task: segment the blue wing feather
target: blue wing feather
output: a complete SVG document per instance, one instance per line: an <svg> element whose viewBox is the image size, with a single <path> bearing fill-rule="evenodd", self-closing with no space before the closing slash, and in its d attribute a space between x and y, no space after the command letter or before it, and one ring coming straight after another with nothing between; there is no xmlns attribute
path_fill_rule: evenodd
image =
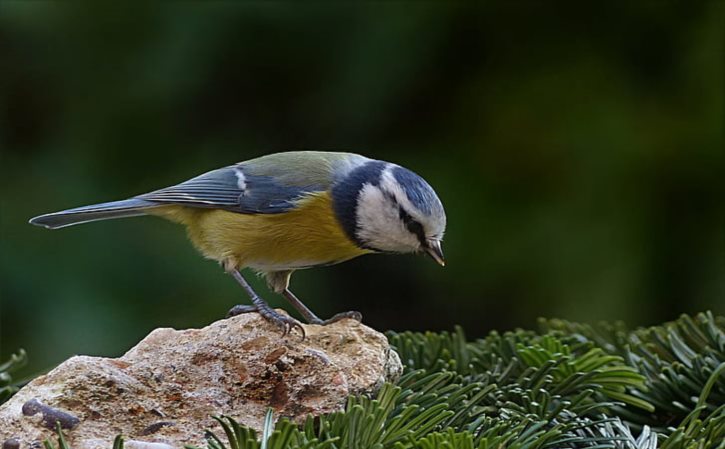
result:
<svg viewBox="0 0 725 449"><path fill-rule="evenodd" d="M255 175L241 165L234 165L209 172L176 185L138 196L137 198L158 203L175 204L193 207L223 209L239 213L256 214L269 214L285 212L295 207L296 201L311 193L327 190L324 185L317 184L286 186L277 181L271 176Z"/></svg>

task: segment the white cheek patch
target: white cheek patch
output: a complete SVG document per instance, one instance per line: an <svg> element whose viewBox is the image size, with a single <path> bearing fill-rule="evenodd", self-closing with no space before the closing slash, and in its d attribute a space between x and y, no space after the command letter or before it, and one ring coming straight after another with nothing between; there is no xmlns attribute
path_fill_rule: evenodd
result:
<svg viewBox="0 0 725 449"><path fill-rule="evenodd" d="M385 196L381 189L370 184L365 184L361 190L358 198L357 217L357 237L361 240L370 244L375 249L394 252L410 252L417 251L420 245L416 237L409 232L400 218L397 206Z"/></svg>

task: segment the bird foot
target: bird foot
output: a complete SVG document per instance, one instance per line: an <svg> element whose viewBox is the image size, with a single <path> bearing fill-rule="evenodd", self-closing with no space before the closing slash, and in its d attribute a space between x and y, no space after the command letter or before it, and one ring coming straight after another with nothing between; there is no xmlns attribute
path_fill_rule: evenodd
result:
<svg viewBox="0 0 725 449"><path fill-rule="evenodd" d="M226 318L228 318L246 313L254 312L258 311L256 307L252 305L236 305L230 309L226 314Z"/></svg>
<svg viewBox="0 0 725 449"><path fill-rule="evenodd" d="M355 311L346 311L348 312L343 312L335 314L334 316L328 319L324 320L319 319L312 322L310 324L324 325L328 325L334 323L343 319L352 319L361 323L362 319L362 313Z"/></svg>
<svg viewBox="0 0 725 449"><path fill-rule="evenodd" d="M226 316L227 318L246 313L255 312L259 313L264 319L273 324L282 330L282 337L286 336L291 333L294 329L298 329L304 341L306 334L304 328L298 321L293 318L278 312L271 308L259 308L254 305L236 305L228 311Z"/></svg>

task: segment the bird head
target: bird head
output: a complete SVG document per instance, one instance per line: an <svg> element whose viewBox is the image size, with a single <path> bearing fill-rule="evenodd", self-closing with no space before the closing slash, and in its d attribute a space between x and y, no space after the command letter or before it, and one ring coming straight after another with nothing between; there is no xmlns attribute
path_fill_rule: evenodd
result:
<svg viewBox="0 0 725 449"><path fill-rule="evenodd" d="M380 161L369 161L349 172L333 189L333 198L336 212L347 233L359 246L376 252L397 253L426 253L441 265L445 264L441 244L446 225L446 216L441 202L431 186L421 177L409 170L397 165Z"/></svg>

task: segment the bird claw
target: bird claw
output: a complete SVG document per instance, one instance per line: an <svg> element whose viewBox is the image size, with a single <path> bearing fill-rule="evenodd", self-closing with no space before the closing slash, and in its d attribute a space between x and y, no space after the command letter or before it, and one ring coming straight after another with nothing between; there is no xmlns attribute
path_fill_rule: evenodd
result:
<svg viewBox="0 0 725 449"><path fill-rule="evenodd" d="M306 334L303 326L295 319L285 315L283 315L271 309L259 309L253 305L236 305L228 311L226 316L227 318L246 313L255 312L259 313L264 319L282 330L282 336L284 337L292 333L293 329L298 329L304 341Z"/></svg>
<svg viewBox="0 0 725 449"><path fill-rule="evenodd" d="M298 329L300 333L303 341L306 337L306 333L304 328L298 321L293 318L283 315L276 313L274 315L266 316L262 316L273 324L282 329L282 337L286 337L286 336L291 334L294 329Z"/></svg>
<svg viewBox="0 0 725 449"><path fill-rule="evenodd" d="M257 310L263 318L282 330L282 337L286 337L287 335L291 334L294 329L298 329L304 341L306 335L305 329L299 322L293 318L279 313L271 309L263 309L261 310Z"/></svg>
<svg viewBox="0 0 725 449"><path fill-rule="evenodd" d="M362 313L355 311L348 311L344 312L338 313L326 320L322 320L319 324L324 325L328 325L334 323L343 319L352 319L361 323L362 319Z"/></svg>
<svg viewBox="0 0 725 449"><path fill-rule="evenodd" d="M227 312L226 317L227 318L233 317L241 314L253 312L257 311L256 307L252 305L235 305Z"/></svg>

